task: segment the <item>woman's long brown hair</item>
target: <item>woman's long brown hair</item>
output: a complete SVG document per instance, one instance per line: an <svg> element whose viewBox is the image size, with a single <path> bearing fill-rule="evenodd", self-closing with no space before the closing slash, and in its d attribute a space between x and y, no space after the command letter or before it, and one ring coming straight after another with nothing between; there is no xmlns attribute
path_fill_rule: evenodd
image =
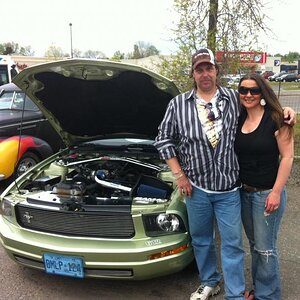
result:
<svg viewBox="0 0 300 300"><path fill-rule="evenodd" d="M244 80L253 80L256 82L258 86L261 90L261 97L266 100L266 105L271 111L271 116L276 125L278 129L282 127L284 125L283 124L288 126L289 128L289 137L291 137L293 133L293 127L286 125L288 124L282 123L284 122L284 118L283 109L275 93L271 87L269 83L264 77L259 74L255 73L250 73L248 74L243 76L239 83L239 88Z"/></svg>

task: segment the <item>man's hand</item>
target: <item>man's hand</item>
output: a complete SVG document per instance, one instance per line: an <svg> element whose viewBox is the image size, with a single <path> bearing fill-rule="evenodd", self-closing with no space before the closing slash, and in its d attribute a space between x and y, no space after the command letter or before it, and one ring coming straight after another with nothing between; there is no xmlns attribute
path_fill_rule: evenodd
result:
<svg viewBox="0 0 300 300"><path fill-rule="evenodd" d="M291 107L284 107L283 110L284 118L284 122L289 125L292 126L294 126L296 123L297 122L296 113Z"/></svg>
<svg viewBox="0 0 300 300"><path fill-rule="evenodd" d="M183 172L180 174L183 175L176 178L176 183L177 185L181 195L185 196L190 197L192 193L192 186L189 180Z"/></svg>

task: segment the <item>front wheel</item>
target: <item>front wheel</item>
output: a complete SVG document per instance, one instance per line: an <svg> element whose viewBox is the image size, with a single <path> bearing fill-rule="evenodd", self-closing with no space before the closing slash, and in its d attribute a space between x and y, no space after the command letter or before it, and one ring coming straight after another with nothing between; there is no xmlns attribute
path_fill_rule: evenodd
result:
<svg viewBox="0 0 300 300"><path fill-rule="evenodd" d="M17 165L15 172L16 177L20 176L21 175L29 169L39 163L40 161L39 157L35 154L31 152L27 152L22 156Z"/></svg>

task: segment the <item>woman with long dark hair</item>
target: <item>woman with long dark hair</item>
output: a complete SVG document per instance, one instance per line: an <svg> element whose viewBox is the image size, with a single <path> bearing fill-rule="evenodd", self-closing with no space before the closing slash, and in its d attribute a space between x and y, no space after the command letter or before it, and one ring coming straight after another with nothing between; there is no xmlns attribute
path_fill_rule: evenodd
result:
<svg viewBox="0 0 300 300"><path fill-rule="evenodd" d="M238 158L240 169L240 178L242 183L241 196L242 219L246 234L249 241L252 258L252 276L255 299L274 300L279 300L281 296L279 265L277 247L277 237L281 220L286 206L286 191L285 186L291 171L294 154L293 128L285 123L282 108L277 97L267 81L258 74L248 74L241 79L238 88L242 109L235 141L235 148Z"/></svg>

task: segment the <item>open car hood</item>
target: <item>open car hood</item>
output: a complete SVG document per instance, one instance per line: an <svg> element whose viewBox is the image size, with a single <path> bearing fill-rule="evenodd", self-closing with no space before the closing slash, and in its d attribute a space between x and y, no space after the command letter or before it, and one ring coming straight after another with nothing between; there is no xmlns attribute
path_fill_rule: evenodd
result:
<svg viewBox="0 0 300 300"><path fill-rule="evenodd" d="M118 137L154 138L158 131L158 126L162 119L168 102L180 92L173 82L162 76L142 67L105 60L70 59L33 66L25 69L16 76L13 81L19 87L35 102L61 137L67 146L101 138Z"/></svg>

